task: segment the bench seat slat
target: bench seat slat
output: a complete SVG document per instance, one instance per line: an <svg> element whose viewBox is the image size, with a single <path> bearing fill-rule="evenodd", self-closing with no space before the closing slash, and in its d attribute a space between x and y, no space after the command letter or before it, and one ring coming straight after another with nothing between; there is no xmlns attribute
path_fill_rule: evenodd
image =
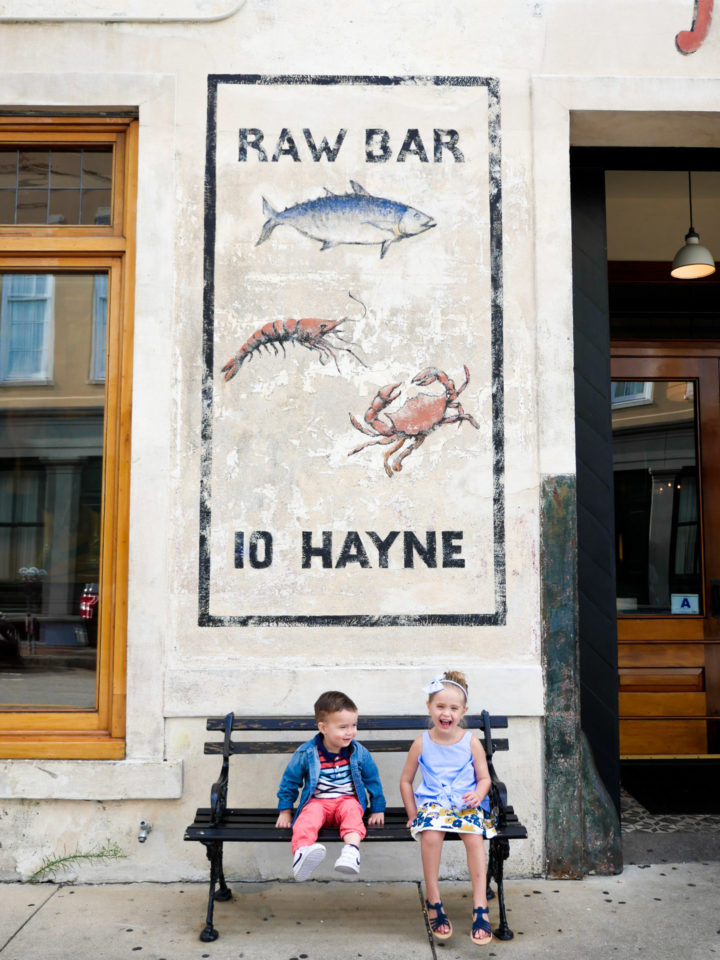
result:
<svg viewBox="0 0 720 960"><path fill-rule="evenodd" d="M273 827L278 815L278 809L274 808L227 808L222 822L228 823L233 822L241 823L272 821ZM399 821L406 822L406 814L403 808L388 808L385 812L386 822L393 821ZM193 826L210 823L212 808L197 808L195 822ZM517 821L517 817L512 806L505 807L506 819Z"/></svg>
<svg viewBox="0 0 720 960"><path fill-rule="evenodd" d="M269 808L251 810L228 808L221 823L214 827L210 823L211 812L209 807L201 807L197 812L194 823L185 830L185 840L209 840L238 841L249 840L290 842L291 829L278 829L275 825L277 810ZM402 807L390 807L385 813L385 825L381 827L370 827L363 843L374 840L412 840L406 825L408 817ZM527 838L527 829L508 811L507 822L498 832L498 836L519 840ZM341 839L335 828L324 828L319 835L320 839L331 841ZM457 838L459 834L449 834L449 838Z"/></svg>
<svg viewBox="0 0 720 960"><path fill-rule="evenodd" d="M305 716L273 717L242 717L234 716L232 730L279 732L277 731L317 731L317 725L314 718ZM428 728L428 716L372 716L360 715L359 731L380 729L385 730L411 730ZM207 730L224 731L225 718L221 717L207 718ZM473 729L482 727L482 716L468 714L465 718L466 727ZM490 724L492 728L508 728L508 716L490 716Z"/></svg>
<svg viewBox="0 0 720 960"><path fill-rule="evenodd" d="M187 827L183 840L205 842L209 841L236 842L282 842L290 846L290 831L277 830L273 827L253 825L245 828L229 828L221 826L214 828L201 828ZM392 840L399 842L414 840L408 830L398 826L397 828L389 827L375 829L367 835L363 841L363 847L366 843ZM527 839L527 831L523 826L510 824L498 830L498 837L502 839ZM318 835L320 841L332 842L341 841L337 829L322 828ZM448 839L460 839L460 834L448 833Z"/></svg>
<svg viewBox="0 0 720 960"><path fill-rule="evenodd" d="M284 830L275 828L273 822L223 823L213 827L208 823L194 823L186 828L184 840L188 841L211 840L220 840L234 842L261 840L282 841L289 844L291 839L291 829ZM372 827L363 842L386 839L408 840L413 839L404 823L387 823L382 827ZM498 836L510 839L527 839L527 829L522 825L513 820L498 829ZM320 834L320 839L341 840L337 828L323 828ZM449 833L449 838L457 838L459 834Z"/></svg>
<svg viewBox="0 0 720 960"><path fill-rule="evenodd" d="M211 812L209 808L199 808L195 822L186 829L184 839L194 841L235 841L290 842L291 829L278 829L274 826L278 811L270 808L249 810L228 808L222 822L213 828L210 823ZM406 825L406 814L403 808L391 808L386 811L386 821L384 827L370 827L363 843L386 840L412 840ZM498 831L498 836L510 839L523 839L527 837L526 827L517 823L517 819L508 817L508 823ZM341 840L336 828L324 828L318 838L330 842ZM448 834L449 839L460 839L458 834Z"/></svg>
<svg viewBox="0 0 720 960"><path fill-rule="evenodd" d="M242 742L232 741L229 746L230 753L234 755L249 755L292 754L299 747L308 741L248 741ZM363 745L372 753L385 753L408 752L414 740L366 740ZM222 741L205 742L204 751L206 755L219 755L223 753L224 746ZM509 750L507 739L493 739L494 752Z"/></svg>

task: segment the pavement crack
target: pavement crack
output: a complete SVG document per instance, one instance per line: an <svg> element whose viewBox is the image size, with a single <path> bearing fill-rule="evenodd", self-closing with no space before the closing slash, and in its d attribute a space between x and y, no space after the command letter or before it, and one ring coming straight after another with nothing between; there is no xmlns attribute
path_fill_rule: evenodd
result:
<svg viewBox="0 0 720 960"><path fill-rule="evenodd" d="M423 897L422 887L421 883L417 883L417 887L421 911L425 922L426 930L433 960L437 960L437 956L434 937L433 937Z"/></svg>
<svg viewBox="0 0 720 960"><path fill-rule="evenodd" d="M37 907L4 943L0 947L0 955L4 952L6 948L16 937L58 892L61 886L57 886L42 903L37 906Z"/></svg>

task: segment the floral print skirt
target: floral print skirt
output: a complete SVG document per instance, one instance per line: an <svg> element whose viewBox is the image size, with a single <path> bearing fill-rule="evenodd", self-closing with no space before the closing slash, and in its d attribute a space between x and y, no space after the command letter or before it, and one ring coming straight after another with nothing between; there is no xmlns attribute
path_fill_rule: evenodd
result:
<svg viewBox="0 0 720 960"><path fill-rule="evenodd" d="M418 839L418 835L425 830L443 831L447 832L477 834L488 838L496 836L496 817L481 808L472 808L458 809L451 807L443 807L439 804L434 802L426 802L419 807L415 818L410 828L413 839Z"/></svg>

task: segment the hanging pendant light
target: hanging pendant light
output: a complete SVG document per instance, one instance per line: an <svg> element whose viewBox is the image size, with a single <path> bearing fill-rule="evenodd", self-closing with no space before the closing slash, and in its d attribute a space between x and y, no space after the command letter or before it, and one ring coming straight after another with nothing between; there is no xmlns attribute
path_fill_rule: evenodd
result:
<svg viewBox="0 0 720 960"><path fill-rule="evenodd" d="M676 254L673 261L671 272L672 277L682 279L695 279L709 276L716 271L714 259L710 251L699 243L699 237L693 227L691 180L691 174L688 170L688 181L690 224L689 230L685 237L685 243Z"/></svg>

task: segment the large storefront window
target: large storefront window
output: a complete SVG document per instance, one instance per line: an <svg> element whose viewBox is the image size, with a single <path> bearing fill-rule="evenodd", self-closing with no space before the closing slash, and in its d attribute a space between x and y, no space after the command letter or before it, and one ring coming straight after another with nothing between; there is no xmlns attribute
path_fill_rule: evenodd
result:
<svg viewBox="0 0 720 960"><path fill-rule="evenodd" d="M124 670L131 318L132 206L135 130L130 120L78 121L67 118L38 130L31 121L0 121L0 545L0 756L117 757L124 755Z"/></svg>

